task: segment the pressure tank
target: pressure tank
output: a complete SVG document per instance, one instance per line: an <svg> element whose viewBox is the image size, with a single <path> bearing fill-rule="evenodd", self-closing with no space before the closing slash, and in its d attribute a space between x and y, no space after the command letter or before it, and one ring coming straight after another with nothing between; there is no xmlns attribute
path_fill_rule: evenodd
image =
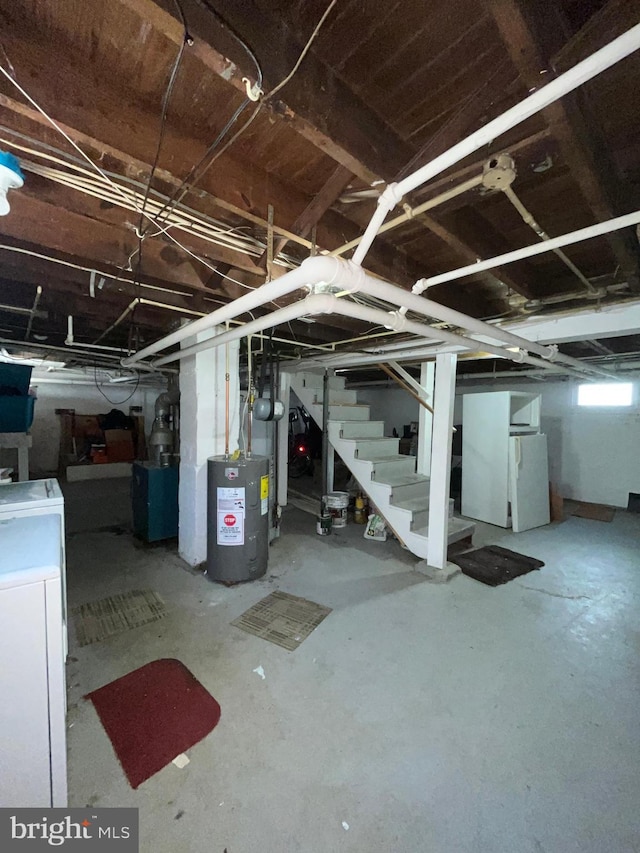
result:
<svg viewBox="0 0 640 853"><path fill-rule="evenodd" d="M208 532L206 574L211 581L233 583L257 579L265 574L268 562L269 524L269 461L267 457L255 456L248 459L243 457L233 461L223 456L208 458Z"/></svg>

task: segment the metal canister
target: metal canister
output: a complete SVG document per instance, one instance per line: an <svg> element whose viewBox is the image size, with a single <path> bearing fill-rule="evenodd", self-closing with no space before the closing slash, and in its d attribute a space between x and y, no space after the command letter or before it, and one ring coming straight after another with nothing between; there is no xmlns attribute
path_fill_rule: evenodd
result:
<svg viewBox="0 0 640 853"><path fill-rule="evenodd" d="M316 530L318 535L325 536L331 534L332 522L332 516L326 512L317 516Z"/></svg>

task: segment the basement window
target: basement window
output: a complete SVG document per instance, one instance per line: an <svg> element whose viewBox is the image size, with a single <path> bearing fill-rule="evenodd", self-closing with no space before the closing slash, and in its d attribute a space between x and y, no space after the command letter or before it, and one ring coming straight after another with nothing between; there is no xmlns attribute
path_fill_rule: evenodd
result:
<svg viewBox="0 0 640 853"><path fill-rule="evenodd" d="M579 406L602 407L631 406L633 401L633 383L611 383L601 384L589 383L578 386L578 393L577 402Z"/></svg>

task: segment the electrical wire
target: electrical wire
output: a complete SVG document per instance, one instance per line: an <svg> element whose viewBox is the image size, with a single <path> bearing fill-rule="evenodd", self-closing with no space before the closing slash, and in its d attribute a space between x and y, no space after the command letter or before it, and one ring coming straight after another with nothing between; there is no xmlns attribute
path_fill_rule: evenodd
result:
<svg viewBox="0 0 640 853"><path fill-rule="evenodd" d="M189 172L168 200L156 215L158 222L165 221L167 217L205 174L210 164L203 170L202 174L198 175L198 171L217 147L250 102L249 99L245 99L240 105L198 162ZM210 162L213 163L226 147ZM162 230L152 235L157 237ZM145 230L149 231L149 224Z"/></svg>
<svg viewBox="0 0 640 853"><path fill-rule="evenodd" d="M299 68L329 14L338 0L331 0L330 4L322 15L289 74L258 102L257 106L241 128L219 150L215 150L226 134L237 120L250 101L246 98L215 140L209 147L199 162L191 171L185 179L176 194L184 187L184 191L180 194L177 203L185 197L204 176L216 161L248 128L256 118L262 107L266 103L290 81ZM248 47L213 8L206 3L207 7L223 24L245 48L259 68L259 63ZM192 179L193 173L197 173L210 156L210 158L200 173ZM262 73L260 69L258 87L262 86ZM169 212L174 209L170 205ZM160 216L165 211L160 211Z"/></svg>
<svg viewBox="0 0 640 853"><path fill-rule="evenodd" d="M137 234L138 234L137 260L132 289L133 296L140 294L140 278L142 267L144 234L143 229L144 219L148 200L156 170L158 165L164 137L168 108L187 44L194 42L190 38L183 10L179 0L174 0L183 24L183 39L171 70L168 83L163 96L160 120L160 127L156 149L141 205ZM133 333L137 303L130 316L129 329L129 344L131 344Z"/></svg>
<svg viewBox="0 0 640 853"><path fill-rule="evenodd" d="M191 40L188 31L182 8L179 0L175 0L176 5L182 18L184 33L182 42L172 68L167 86L163 97L160 121L160 129L154 158L145 191L144 197L142 203L139 230L142 230L143 219L149 194L158 164L164 138L168 106L170 101L186 47Z"/></svg>
<svg viewBox="0 0 640 853"><path fill-rule="evenodd" d="M116 183L95 163L91 159L69 135L28 93L0 63L0 71L9 81L29 102L72 146L107 183L114 188L128 205L131 201L122 188ZM171 234L168 233L168 228L163 228L160 223L156 223L160 229L160 233L165 233L169 239L185 252L215 272L216 270L199 256L189 250ZM156 221L146 211L141 214L152 223ZM134 203L136 211L140 213L141 209ZM235 282L245 287L250 286Z"/></svg>
<svg viewBox="0 0 640 853"><path fill-rule="evenodd" d="M278 84L263 98L263 102L267 101L272 98L290 81L297 71L318 34L326 19L338 0L331 0L329 5L321 17L292 69L286 77Z"/></svg>
<svg viewBox="0 0 640 853"><path fill-rule="evenodd" d="M230 34L234 39L244 50L251 59L255 66L257 74L257 84L260 89L263 81L263 74L261 66L254 52L248 43L236 31L218 11L214 8L205 0L202 4L222 25Z"/></svg>
<svg viewBox="0 0 640 853"><path fill-rule="evenodd" d="M94 381L97 389L107 401L112 405L120 406L129 401L134 396L138 389L140 382L140 375L139 371L136 371L136 383L132 392L122 401L115 401L110 399L104 392L98 383L97 372L97 367L94 363Z"/></svg>

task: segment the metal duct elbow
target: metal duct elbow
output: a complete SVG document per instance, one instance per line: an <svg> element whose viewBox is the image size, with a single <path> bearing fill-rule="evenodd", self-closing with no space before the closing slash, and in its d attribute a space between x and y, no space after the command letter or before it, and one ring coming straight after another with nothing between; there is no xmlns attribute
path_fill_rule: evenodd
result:
<svg viewBox="0 0 640 853"><path fill-rule="evenodd" d="M172 405L176 405L179 401L180 397L180 392L178 386L172 386L166 391L161 392L155 402L155 417L165 417L169 414L169 410Z"/></svg>

